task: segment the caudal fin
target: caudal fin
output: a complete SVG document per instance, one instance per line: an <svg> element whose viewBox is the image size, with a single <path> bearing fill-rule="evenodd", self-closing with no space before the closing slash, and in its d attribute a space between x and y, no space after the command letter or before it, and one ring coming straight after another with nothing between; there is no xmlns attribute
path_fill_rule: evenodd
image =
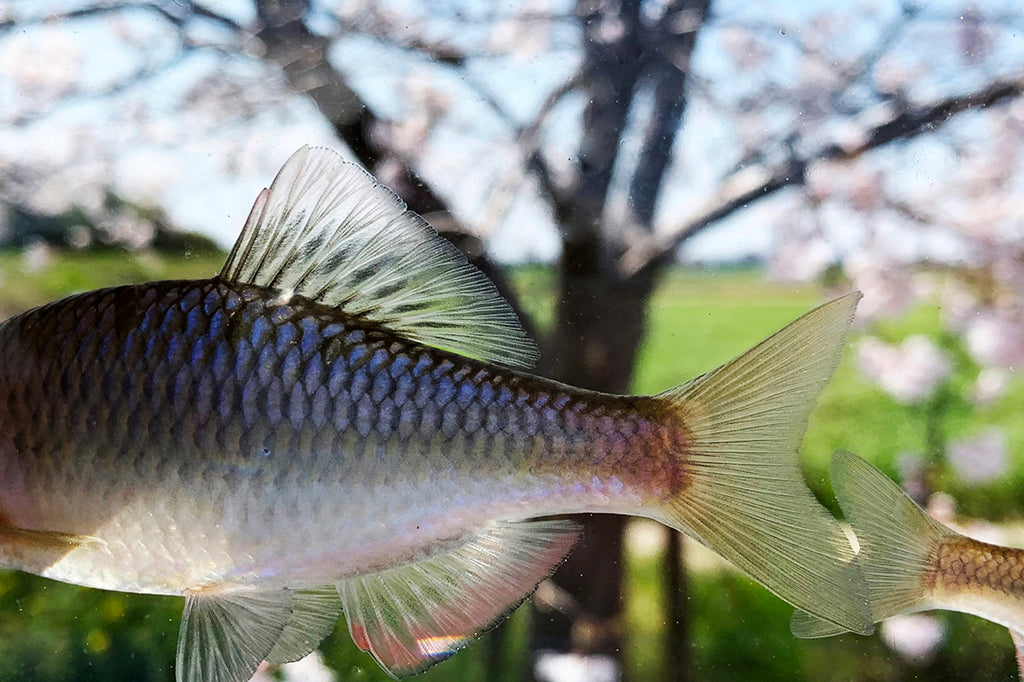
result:
<svg viewBox="0 0 1024 682"><path fill-rule="evenodd" d="M831 476L836 496L854 531L860 546L859 561L866 580L874 621L878 622L893 616L926 608L929 595L923 578L931 567L930 560L940 542L957 534L933 520L903 492L901 488L876 468L855 454L840 450L832 458ZM798 636L809 638L841 634L844 630L834 628L798 612L794 616L790 629Z"/></svg>
<svg viewBox="0 0 1024 682"><path fill-rule="evenodd" d="M859 295L855 292L815 309L724 366L658 396L672 405L690 434L692 445L679 455L688 483L670 503L663 521L697 538L783 599L839 628L866 633L873 627L866 591L850 542L839 525L817 501L806 486L797 459L797 450L816 399L836 369Z"/></svg>

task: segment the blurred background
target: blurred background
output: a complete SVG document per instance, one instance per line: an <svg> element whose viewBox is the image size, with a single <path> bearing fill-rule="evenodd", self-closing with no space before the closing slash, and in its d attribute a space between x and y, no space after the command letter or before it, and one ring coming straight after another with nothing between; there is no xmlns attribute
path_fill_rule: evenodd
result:
<svg viewBox="0 0 1024 682"><path fill-rule="evenodd" d="M837 514L826 473L834 449L849 448L881 467L941 520L984 540L1024 546L1024 42L1024 12L1017 1L895 0L752 2L745 0L322 1L318 0L0 0L0 315L5 316L70 292L149 279L210 276L218 270L257 193L299 144L329 145L370 169L497 280L543 348L540 373L581 386L613 392L662 390L720 364L832 294L858 287L864 294L849 352L813 416L801 454L810 486ZM977 618L944 613L892 619L873 636L800 642L788 634L789 607L709 553L654 523L588 516L586 541L509 623L425 675L424 680L1014 680L1014 653L1007 631ZM9 572L0 574L0 680L171 680L181 600L85 590ZM381 680L387 677L350 642L343 622L313 656L297 664L259 671L261 680Z"/></svg>

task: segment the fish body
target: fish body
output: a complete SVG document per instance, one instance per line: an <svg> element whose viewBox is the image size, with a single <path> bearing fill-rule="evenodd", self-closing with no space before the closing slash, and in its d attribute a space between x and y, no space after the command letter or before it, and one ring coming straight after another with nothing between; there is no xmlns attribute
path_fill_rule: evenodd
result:
<svg viewBox="0 0 1024 682"><path fill-rule="evenodd" d="M1017 632L1024 632L1024 550L992 544L959 535L940 540L931 559L932 566L924 577L931 607L971 613L1001 624Z"/></svg>
<svg viewBox="0 0 1024 682"><path fill-rule="evenodd" d="M860 563L866 580L874 621L879 622L896 615L934 609L958 611L977 615L1005 626L1015 633L1024 632L1024 550L986 543L960 534L933 519L877 468L852 453L841 451L834 454L831 474L837 497L858 539ZM800 614L794 617L793 630L799 636L818 637L840 634L843 630Z"/></svg>
<svg viewBox="0 0 1024 682"><path fill-rule="evenodd" d="M258 199L223 271L209 280L160 282L87 292L27 312L0 324L0 565L85 586L186 597L176 667L179 681L234 682L248 679L261 661L286 662L310 653L344 613L354 640L394 676L412 675L455 652L508 614L560 563L579 536L575 523L542 517L596 511L653 517L706 543L784 599L836 626L859 631L870 627L870 613L851 545L803 483L795 455L813 401L834 370L858 296L851 295L821 306L726 365L656 396L613 396L571 387L525 373L536 352L509 307L457 251L369 176L331 152L302 148Z"/></svg>
<svg viewBox="0 0 1024 682"><path fill-rule="evenodd" d="M286 301L268 297L265 289L213 280L194 282L163 282L90 292L37 309L0 327L0 342L8 360L0 370L0 391L11 398L0 404L0 480L0 505L7 523L23 529L53 529L94 538L56 564L35 569L47 577L105 589L170 594L216 585L313 586L409 559L424 548L458 538L494 518L515 520L573 511L651 512L685 475L672 453L685 450L686 428L651 398L611 396L585 391L409 342L383 328L295 295Z"/></svg>

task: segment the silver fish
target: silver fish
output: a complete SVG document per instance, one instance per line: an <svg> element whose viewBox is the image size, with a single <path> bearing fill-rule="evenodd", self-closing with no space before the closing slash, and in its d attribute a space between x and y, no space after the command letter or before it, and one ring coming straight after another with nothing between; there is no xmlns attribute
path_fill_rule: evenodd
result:
<svg viewBox="0 0 1024 682"><path fill-rule="evenodd" d="M580 533L573 522L536 518L579 512L610 512L655 518L702 541L788 602L838 626L859 631L870 628L870 613L852 548L840 528L805 487L795 455L812 403L835 369L858 296L849 295L814 310L730 363L657 396L614 396L582 390L526 374L536 352L509 307L455 249L369 175L329 151L302 148L258 198L225 267L213 279L148 283L82 293L14 317L0 327L0 565L83 586L186 597L176 660L178 681L245 681L263 660L285 663L311 652L344 612L354 641L395 677L413 674L450 655L507 615L564 559Z"/></svg>

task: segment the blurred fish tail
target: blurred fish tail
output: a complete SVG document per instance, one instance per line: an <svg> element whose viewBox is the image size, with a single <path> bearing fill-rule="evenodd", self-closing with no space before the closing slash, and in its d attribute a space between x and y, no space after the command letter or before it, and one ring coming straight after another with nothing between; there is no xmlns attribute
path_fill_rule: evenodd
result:
<svg viewBox="0 0 1024 682"><path fill-rule="evenodd" d="M686 433L685 446L678 454L683 483L667 502L663 522L699 539L783 599L838 627L865 633L871 630L870 610L852 546L839 525L817 501L806 486L795 455L816 398L835 371L859 294L851 294L817 308L724 366L658 396L676 415Z"/></svg>
<svg viewBox="0 0 1024 682"><path fill-rule="evenodd" d="M930 585L934 580L934 558L942 541L959 536L932 519L903 492L900 487L868 462L850 452L840 451L833 456L831 475L836 495L858 539L860 563L867 584L874 620L878 622L898 614L922 610L930 607L931 592ZM797 612L792 623L792 630L798 637L812 638L840 634L844 631Z"/></svg>

